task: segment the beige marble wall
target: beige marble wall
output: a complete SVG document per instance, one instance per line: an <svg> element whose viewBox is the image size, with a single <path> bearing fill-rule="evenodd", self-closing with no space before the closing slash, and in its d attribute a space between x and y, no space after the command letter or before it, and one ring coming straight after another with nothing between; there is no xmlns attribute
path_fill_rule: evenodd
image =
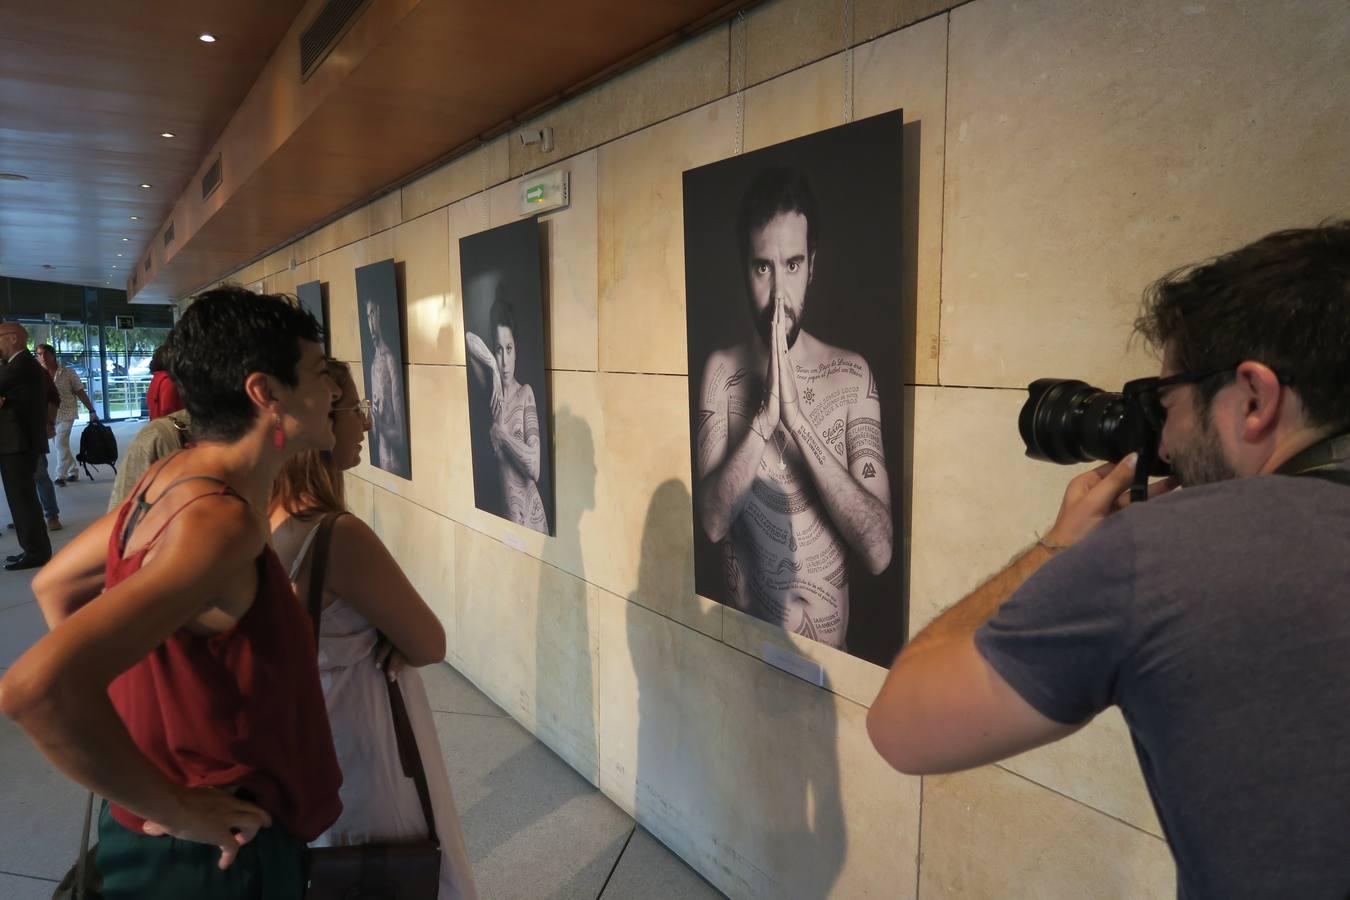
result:
<svg viewBox="0 0 1350 900"><path fill-rule="evenodd" d="M1282 226L1308 224L1338 211L1341 162L1350 152L1350 23L1341 0L1273 4L1087 0L774 0L531 122L556 129L553 153L502 137L247 267L236 278L282 291L316 278L328 281L336 355L359 363L353 269L392 255L402 266L407 303L413 478L404 481L362 464L347 478L350 505L381 534L448 628L450 661L730 897L1051 898L1172 896L1174 871L1120 715L1110 710L1069 739L970 773L918 780L891 773L870 748L862 721L885 671L695 596L692 587L681 171L735 154L881 112L904 108L903 302L912 337L897 344L914 431L904 481L910 634L975 587L1051 523L1071 470L1025 460L1015 425L1029 379L1066 374L1113 386L1155 364L1125 339L1140 289L1157 274ZM557 536L531 533L474 508L468 431L458 239L514 219L521 175L555 167L570 171L571 206L545 216ZM825 687L803 682L763 662L776 649L819 664Z"/></svg>

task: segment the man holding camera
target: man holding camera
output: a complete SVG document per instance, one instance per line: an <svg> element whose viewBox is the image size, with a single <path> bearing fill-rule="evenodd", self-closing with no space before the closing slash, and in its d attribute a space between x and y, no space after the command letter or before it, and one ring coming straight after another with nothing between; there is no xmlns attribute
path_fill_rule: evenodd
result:
<svg viewBox="0 0 1350 900"><path fill-rule="evenodd" d="M948 772L989 763L1068 736L1109 706L1120 705L1178 869L1180 897L1345 897L1350 889L1350 715L1350 448L1350 220L1316 228L1279 232L1213 261L1167 276L1151 289L1136 329L1162 353L1162 376L1148 384L1143 403L1160 428L1158 452L1174 474L1149 488L1156 501L1127 507L1135 455L1071 480L1054 527L1007 568L930 624L902 651L867 718L872 741L894 767L913 774Z"/></svg>

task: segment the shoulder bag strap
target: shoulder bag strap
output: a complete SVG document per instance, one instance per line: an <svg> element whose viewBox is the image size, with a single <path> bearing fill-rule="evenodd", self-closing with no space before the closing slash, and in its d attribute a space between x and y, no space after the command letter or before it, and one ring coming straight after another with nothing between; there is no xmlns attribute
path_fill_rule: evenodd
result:
<svg viewBox="0 0 1350 900"><path fill-rule="evenodd" d="M439 848L440 844L436 828L429 788L413 730L399 685L385 678L390 704L399 756L405 776L413 779L428 828L428 839ZM316 647L319 637L319 625L322 612L322 595L333 526L337 518L345 513L328 513L320 524L314 542L310 573L308 608L313 624Z"/></svg>
<svg viewBox="0 0 1350 900"><path fill-rule="evenodd" d="M317 649L322 611L322 598L333 526L338 518L345 513L339 512L326 513L319 526L314 539L310 569L310 581L307 602L307 608L312 621L313 633Z"/></svg>
<svg viewBox="0 0 1350 900"><path fill-rule="evenodd" d="M405 775L413 779L427 824L429 840L439 848L440 842L436 828L431 798L424 768L399 684L395 681L386 679L399 753Z"/></svg>

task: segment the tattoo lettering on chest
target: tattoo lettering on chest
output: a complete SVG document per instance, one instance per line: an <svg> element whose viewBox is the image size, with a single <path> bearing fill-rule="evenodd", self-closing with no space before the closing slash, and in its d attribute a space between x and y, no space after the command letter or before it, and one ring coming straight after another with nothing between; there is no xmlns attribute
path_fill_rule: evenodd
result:
<svg viewBox="0 0 1350 900"><path fill-rule="evenodd" d="M797 368L798 380L805 384L812 384L819 381L840 376L852 376L861 380L864 368L858 363L842 357L836 357L814 368L809 369L801 367Z"/></svg>
<svg viewBox="0 0 1350 900"><path fill-rule="evenodd" d="M759 535L772 540L781 545L788 545L790 537L788 530L774 523L758 505L752 503L746 505L745 514L751 521L749 534L743 533L739 523L734 529L738 541L747 545L755 544L754 536Z"/></svg>
<svg viewBox="0 0 1350 900"><path fill-rule="evenodd" d="M818 404L810 405L807 411L808 419L817 430L822 430L825 423L833 419L842 419L847 408L857 403L861 389L857 385L834 390L822 396Z"/></svg>
<svg viewBox="0 0 1350 900"><path fill-rule="evenodd" d="M767 508L782 515L795 515L811 509L814 505L814 493L805 490L781 491L774 488L761 479L756 478L752 483L752 491L755 498Z"/></svg>

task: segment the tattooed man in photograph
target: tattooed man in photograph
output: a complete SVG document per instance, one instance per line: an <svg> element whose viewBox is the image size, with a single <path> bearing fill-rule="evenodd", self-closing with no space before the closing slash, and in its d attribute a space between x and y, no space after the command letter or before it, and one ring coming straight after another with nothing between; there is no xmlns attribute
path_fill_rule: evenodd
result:
<svg viewBox="0 0 1350 900"><path fill-rule="evenodd" d="M380 305L374 297L367 297L363 302L372 349L372 357L367 366L373 428L372 443L372 463L384 470L407 477L406 468L407 451L404 394L401 371L394 358L381 314Z"/></svg>
<svg viewBox="0 0 1350 900"><path fill-rule="evenodd" d="M893 546L890 488L884 454L879 396L870 368L860 354L825 343L801 328L814 269L818 221L815 199L803 174L783 169L767 169L756 178L744 197L738 225L754 335L744 343L711 353L701 378L697 419L697 499L701 528L722 548L729 601L750 614L835 647L843 648L848 625L850 556L875 575L890 565Z"/></svg>

